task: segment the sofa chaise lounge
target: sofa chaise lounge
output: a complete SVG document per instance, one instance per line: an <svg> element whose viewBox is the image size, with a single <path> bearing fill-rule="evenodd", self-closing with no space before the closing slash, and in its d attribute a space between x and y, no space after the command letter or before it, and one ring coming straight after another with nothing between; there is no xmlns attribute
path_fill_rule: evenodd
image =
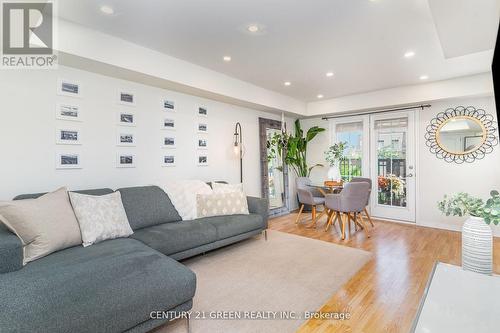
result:
<svg viewBox="0 0 500 333"><path fill-rule="evenodd" d="M109 240L87 247L78 246L56 252L23 266L22 244L18 237L0 225L0 332L146 332L165 323L168 319L150 319L151 311L166 311L179 312L191 309L196 287L196 276L191 270L177 261L246 239L261 233L267 229L268 206L265 199L248 197L249 215L236 215L212 217L183 222L167 195L161 188L155 186L119 188L125 210L134 234L127 238ZM94 195L112 194L112 189L97 189L77 192ZM18 195L15 200L37 198L43 194Z"/></svg>

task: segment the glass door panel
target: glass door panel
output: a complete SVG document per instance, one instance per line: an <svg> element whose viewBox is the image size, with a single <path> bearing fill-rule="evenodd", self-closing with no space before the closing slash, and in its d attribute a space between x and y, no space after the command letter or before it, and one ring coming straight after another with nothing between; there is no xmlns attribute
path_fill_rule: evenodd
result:
<svg viewBox="0 0 500 333"><path fill-rule="evenodd" d="M354 177L362 176L362 159L363 153L362 149L363 135L363 122L358 122L338 124L336 127L336 142L347 142L345 153L346 158L340 163L340 171L343 181L350 181Z"/></svg>
<svg viewBox="0 0 500 333"><path fill-rule="evenodd" d="M415 222L415 206L414 155L414 115L413 111L373 115L371 117L371 154L372 158L371 168L372 179L376 181L376 188L373 189L371 205L372 215L382 218Z"/></svg>
<svg viewBox="0 0 500 333"><path fill-rule="evenodd" d="M332 125L331 129L333 134L331 140L331 144L339 142L347 142L345 153L346 158L340 164L340 173L344 181L349 181L354 177L359 177L364 176L369 177L369 148L368 144L369 130L369 118L366 116L359 116L355 117L349 117L332 120Z"/></svg>
<svg viewBox="0 0 500 333"><path fill-rule="evenodd" d="M379 120L375 122L375 129L377 144L377 162L378 204L382 205L402 207L406 207L407 200L406 193L406 151L407 133L408 121L406 117L397 119Z"/></svg>

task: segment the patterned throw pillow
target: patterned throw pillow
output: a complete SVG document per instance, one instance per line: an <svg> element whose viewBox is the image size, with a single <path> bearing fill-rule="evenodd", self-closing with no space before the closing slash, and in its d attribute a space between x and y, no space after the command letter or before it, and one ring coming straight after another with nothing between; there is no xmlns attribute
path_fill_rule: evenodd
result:
<svg viewBox="0 0 500 333"><path fill-rule="evenodd" d="M236 184L231 184L219 183L213 182L212 185L213 191L217 193L222 193L239 192L243 192L243 185L242 183Z"/></svg>
<svg viewBox="0 0 500 333"><path fill-rule="evenodd" d="M115 192L111 194L100 196L87 195L70 192L70 197L72 205L80 227L83 244L84 247L109 239L113 239L123 237L127 237L133 233L128 220L121 198L120 192Z"/></svg>
<svg viewBox="0 0 500 333"><path fill-rule="evenodd" d="M240 191L236 192L223 193L203 194L197 195L197 217L200 218L205 217L227 215L244 214L249 215L247 200L245 194Z"/></svg>

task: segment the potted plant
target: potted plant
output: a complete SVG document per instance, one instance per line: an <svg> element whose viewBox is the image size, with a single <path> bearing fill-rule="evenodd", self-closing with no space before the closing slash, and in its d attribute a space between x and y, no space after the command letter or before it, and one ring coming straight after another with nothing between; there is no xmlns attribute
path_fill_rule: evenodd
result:
<svg viewBox="0 0 500 333"><path fill-rule="evenodd" d="M329 163L330 167L328 171L328 176L327 174L328 179L337 182L341 181L341 177L339 165L341 161L345 158L344 153L346 148L347 142L338 142L328 148L328 150L324 152L325 160Z"/></svg>
<svg viewBox="0 0 500 333"><path fill-rule="evenodd" d="M492 223L498 225L500 221L500 196L498 191L494 190L490 192L490 197L485 203L482 199L471 196L470 194L461 192L450 196L445 195L444 199L438 203L439 210L447 216L469 216L462 228L462 265L464 269L486 274L492 274L493 244L492 228L488 225Z"/></svg>
<svg viewBox="0 0 500 333"><path fill-rule="evenodd" d="M295 132L293 135L285 132L275 134L271 139L267 141L268 155L268 160L272 160L277 156L281 156L286 164L291 167L297 176L298 177L309 177L312 169L318 166L323 166L320 164L316 164L310 167L307 163L307 153L308 143L314 139L318 133L325 131L325 129L317 126L310 127L305 136L300 124L298 118L295 122Z"/></svg>

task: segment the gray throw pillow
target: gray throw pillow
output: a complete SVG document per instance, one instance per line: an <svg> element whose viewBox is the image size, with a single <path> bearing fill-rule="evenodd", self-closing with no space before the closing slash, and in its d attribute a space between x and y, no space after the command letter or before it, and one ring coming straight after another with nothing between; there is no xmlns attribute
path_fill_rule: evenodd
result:
<svg viewBox="0 0 500 333"><path fill-rule="evenodd" d="M96 196L74 193L70 193L70 197L72 205L79 223L84 247L109 239L113 239L117 238L130 236L133 232L130 226L121 198L120 192L115 192L111 194L100 196Z"/></svg>
<svg viewBox="0 0 500 333"><path fill-rule="evenodd" d="M0 221L5 224L8 228L20 238L23 244L24 257L23 262L25 264L29 262L45 256L53 252L74 246L80 245L82 241L79 226L69 200L66 188L62 188L44 195L36 199L32 199L4 202L0 202Z"/></svg>

